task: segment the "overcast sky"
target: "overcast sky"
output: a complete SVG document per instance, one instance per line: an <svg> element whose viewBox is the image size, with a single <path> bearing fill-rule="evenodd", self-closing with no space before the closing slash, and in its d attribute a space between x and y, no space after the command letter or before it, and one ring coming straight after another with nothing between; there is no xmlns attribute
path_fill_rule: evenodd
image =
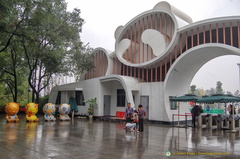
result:
<svg viewBox="0 0 240 159"><path fill-rule="evenodd" d="M143 12L152 9L161 0L67 0L68 4L68 10L72 11L74 7L81 9L81 16L85 21L81 35L81 39L85 44L89 43L90 46L94 48L98 47L102 47L108 50L114 51L115 42L114 35L115 29L120 25L124 25L133 18ZM233 93L237 90L239 90L239 68L236 63L240 63L240 56L227 56L216 58L204 65L195 76L192 82L197 88L210 89L211 87L215 88L217 80L223 82L223 89L226 91L230 91ZM194 22L216 17L229 16L240 16L240 0L165 0L169 3L187 14L191 17Z"/></svg>

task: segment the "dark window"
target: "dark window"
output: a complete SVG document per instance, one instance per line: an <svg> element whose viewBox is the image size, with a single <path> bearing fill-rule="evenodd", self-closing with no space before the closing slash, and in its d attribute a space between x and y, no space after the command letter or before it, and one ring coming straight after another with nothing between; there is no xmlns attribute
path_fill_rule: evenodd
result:
<svg viewBox="0 0 240 159"><path fill-rule="evenodd" d="M205 34L205 39L206 43L210 43L210 31L206 31Z"/></svg>
<svg viewBox="0 0 240 159"><path fill-rule="evenodd" d="M212 31L212 43L216 43L216 29L215 29L213 30Z"/></svg>
<svg viewBox="0 0 240 159"><path fill-rule="evenodd" d="M61 104L61 91L58 91L57 97L56 100L56 104L59 104L57 105Z"/></svg>
<svg viewBox="0 0 240 159"><path fill-rule="evenodd" d="M204 44L204 40L203 33L199 33L199 45Z"/></svg>
<svg viewBox="0 0 240 159"><path fill-rule="evenodd" d="M177 102L173 101L170 101L170 109L173 110L177 110ZM174 96L169 96L169 99L174 98L176 97Z"/></svg>
<svg viewBox="0 0 240 159"><path fill-rule="evenodd" d="M239 33L238 33L240 30L239 31L237 27L233 27L233 46L238 47L238 37Z"/></svg>
<svg viewBox="0 0 240 159"><path fill-rule="evenodd" d="M197 35L193 35L193 46L191 47L197 46L197 41L198 43L197 39Z"/></svg>
<svg viewBox="0 0 240 159"><path fill-rule="evenodd" d="M218 31L218 39L219 37L218 41L219 39L219 43L223 43L223 28L219 28Z"/></svg>
<svg viewBox="0 0 240 159"><path fill-rule="evenodd" d="M117 107L125 107L125 90L123 89L117 89Z"/></svg>
<svg viewBox="0 0 240 159"><path fill-rule="evenodd" d="M187 39L188 44L187 47L188 49L192 48L192 45L191 40L192 40L190 35Z"/></svg>
<svg viewBox="0 0 240 159"><path fill-rule="evenodd" d="M231 45L230 34L230 28L228 26L226 29L225 27L225 31L226 37L225 35L226 40L226 44Z"/></svg>
<svg viewBox="0 0 240 159"><path fill-rule="evenodd" d="M76 91L76 101L77 105L85 106L84 97L83 92L81 91Z"/></svg>

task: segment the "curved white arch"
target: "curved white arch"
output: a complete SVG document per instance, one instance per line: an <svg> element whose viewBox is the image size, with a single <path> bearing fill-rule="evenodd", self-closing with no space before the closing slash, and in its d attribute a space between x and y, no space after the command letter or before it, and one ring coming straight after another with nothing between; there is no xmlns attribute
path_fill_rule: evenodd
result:
<svg viewBox="0 0 240 159"><path fill-rule="evenodd" d="M229 45L212 43L213 44L206 44L198 46L188 50L183 54L179 57L177 59L171 67L168 72L164 82L164 98L165 108L168 115L169 121L171 121L172 116L171 116L173 111L172 111L167 107L170 105L169 100L169 96L176 96L186 94L193 78L200 68L206 63L214 58L226 55L240 55L240 49L230 46ZM181 111L185 109L185 112L189 111L187 107L181 107Z"/></svg>
<svg viewBox="0 0 240 159"><path fill-rule="evenodd" d="M98 47L96 48L90 53L94 55L95 54L99 51L103 51L105 54L107 58L108 65L105 75L107 75L112 74L113 68L113 61L112 57L111 59L109 55L113 52L109 50L107 50L101 47ZM80 80L83 80L84 76L85 73L82 74L84 75L82 75Z"/></svg>
<svg viewBox="0 0 240 159"><path fill-rule="evenodd" d="M124 26L119 26L121 27L117 28L115 36L116 35L118 35L115 42L115 47L116 53L115 53L120 62L121 62L126 65L134 67L142 67L150 65L154 62L158 60L164 56L169 50L173 45L173 44L176 40L177 34L178 23L175 16L174 17L173 13L167 10L150 10L138 15L130 21ZM124 51L130 47L131 47L130 43L132 41L127 41L127 39L120 39L128 28L133 25L134 25L134 23L143 17L144 17L147 15L156 14L154 13L159 13L159 12L167 14L172 19L174 27L172 38L173 39L169 42L170 41L165 42L169 45L167 46L166 46L164 51L162 51L160 55L157 56L157 57L145 62L141 63L130 63L121 56L122 55L124 53L119 51ZM151 34L152 32L153 31L148 31L143 34ZM146 43L146 35L144 35L145 42ZM152 36L148 35L147 36L153 38ZM131 44L134 45L139 45L137 44ZM159 40L159 37L156 39ZM155 39L150 39L153 40Z"/></svg>
<svg viewBox="0 0 240 159"><path fill-rule="evenodd" d="M169 11L170 11L183 20L189 23L192 23L193 22L190 16L178 9L167 2L166 1L162 1L155 5L153 9L165 9Z"/></svg>
<svg viewBox="0 0 240 159"><path fill-rule="evenodd" d="M132 91L139 91L140 88L139 87L137 79L131 77L125 76L115 75L112 75L108 76L100 78L100 82L105 82L112 81L116 80L114 81L119 81L123 87L126 93L126 97L128 102L130 102L132 106L134 106L133 95L132 96Z"/></svg>
<svg viewBox="0 0 240 159"><path fill-rule="evenodd" d="M116 39L118 38L120 34L124 27L125 26L120 25L120 27L119 25L115 31L114 36L115 40Z"/></svg>
<svg viewBox="0 0 240 159"><path fill-rule="evenodd" d="M132 42L128 39L126 38L124 39L119 42L119 47L117 49L118 54L119 52L119 56L123 56L124 52L130 47L131 43Z"/></svg>

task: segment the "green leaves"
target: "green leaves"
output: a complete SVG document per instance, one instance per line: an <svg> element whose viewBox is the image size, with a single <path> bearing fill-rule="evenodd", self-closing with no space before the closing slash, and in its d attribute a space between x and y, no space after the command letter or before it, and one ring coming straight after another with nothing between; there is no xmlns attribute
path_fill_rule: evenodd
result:
<svg viewBox="0 0 240 159"><path fill-rule="evenodd" d="M220 81L217 81L216 86L216 93L218 94L222 94L223 93L222 84Z"/></svg>
<svg viewBox="0 0 240 159"><path fill-rule="evenodd" d="M88 113L90 115L94 115L94 106L98 105L97 104L96 100L97 102L97 98L90 98L92 99L88 99L88 100L84 102L89 104Z"/></svg>
<svg viewBox="0 0 240 159"><path fill-rule="evenodd" d="M54 74L74 74L78 78L84 70L88 70L93 68L92 61L92 57L89 52L93 50L88 46L83 46L83 45L80 39L80 35L84 21L80 16L80 9L75 9L71 12L67 11L67 3L63 0L34 0L4 0L0 2L0 16L4 15L0 22L0 32L2 36L0 38L0 62L5 70L0 73L6 73L1 77L10 77L11 73L15 71L13 81L17 81L20 72L24 74L22 77L28 76L28 82L34 94L32 101L38 103L40 92L48 85L50 80ZM15 85L15 89L17 89L17 85Z"/></svg>

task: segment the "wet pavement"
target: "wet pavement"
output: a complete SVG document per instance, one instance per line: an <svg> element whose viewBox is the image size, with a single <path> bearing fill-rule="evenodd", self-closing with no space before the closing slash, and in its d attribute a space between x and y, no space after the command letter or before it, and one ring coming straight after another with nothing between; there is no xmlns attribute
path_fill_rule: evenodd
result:
<svg viewBox="0 0 240 159"><path fill-rule="evenodd" d="M211 158L240 158L240 133L229 133L224 130L213 129L213 130L193 128L180 128L157 124L149 123L145 123L144 132L140 133L134 132L126 132L124 129L124 124L116 122L102 121L82 119L75 118L73 121L68 121L44 122L42 118L38 118L41 120L37 123L33 122L31 123L25 121L25 116L20 115L20 121L17 123L6 123L4 114L0 114L0 158L3 159L86 159L140 159L185 158L202 158L206 159ZM165 156L167 151L171 153L170 157Z"/></svg>

